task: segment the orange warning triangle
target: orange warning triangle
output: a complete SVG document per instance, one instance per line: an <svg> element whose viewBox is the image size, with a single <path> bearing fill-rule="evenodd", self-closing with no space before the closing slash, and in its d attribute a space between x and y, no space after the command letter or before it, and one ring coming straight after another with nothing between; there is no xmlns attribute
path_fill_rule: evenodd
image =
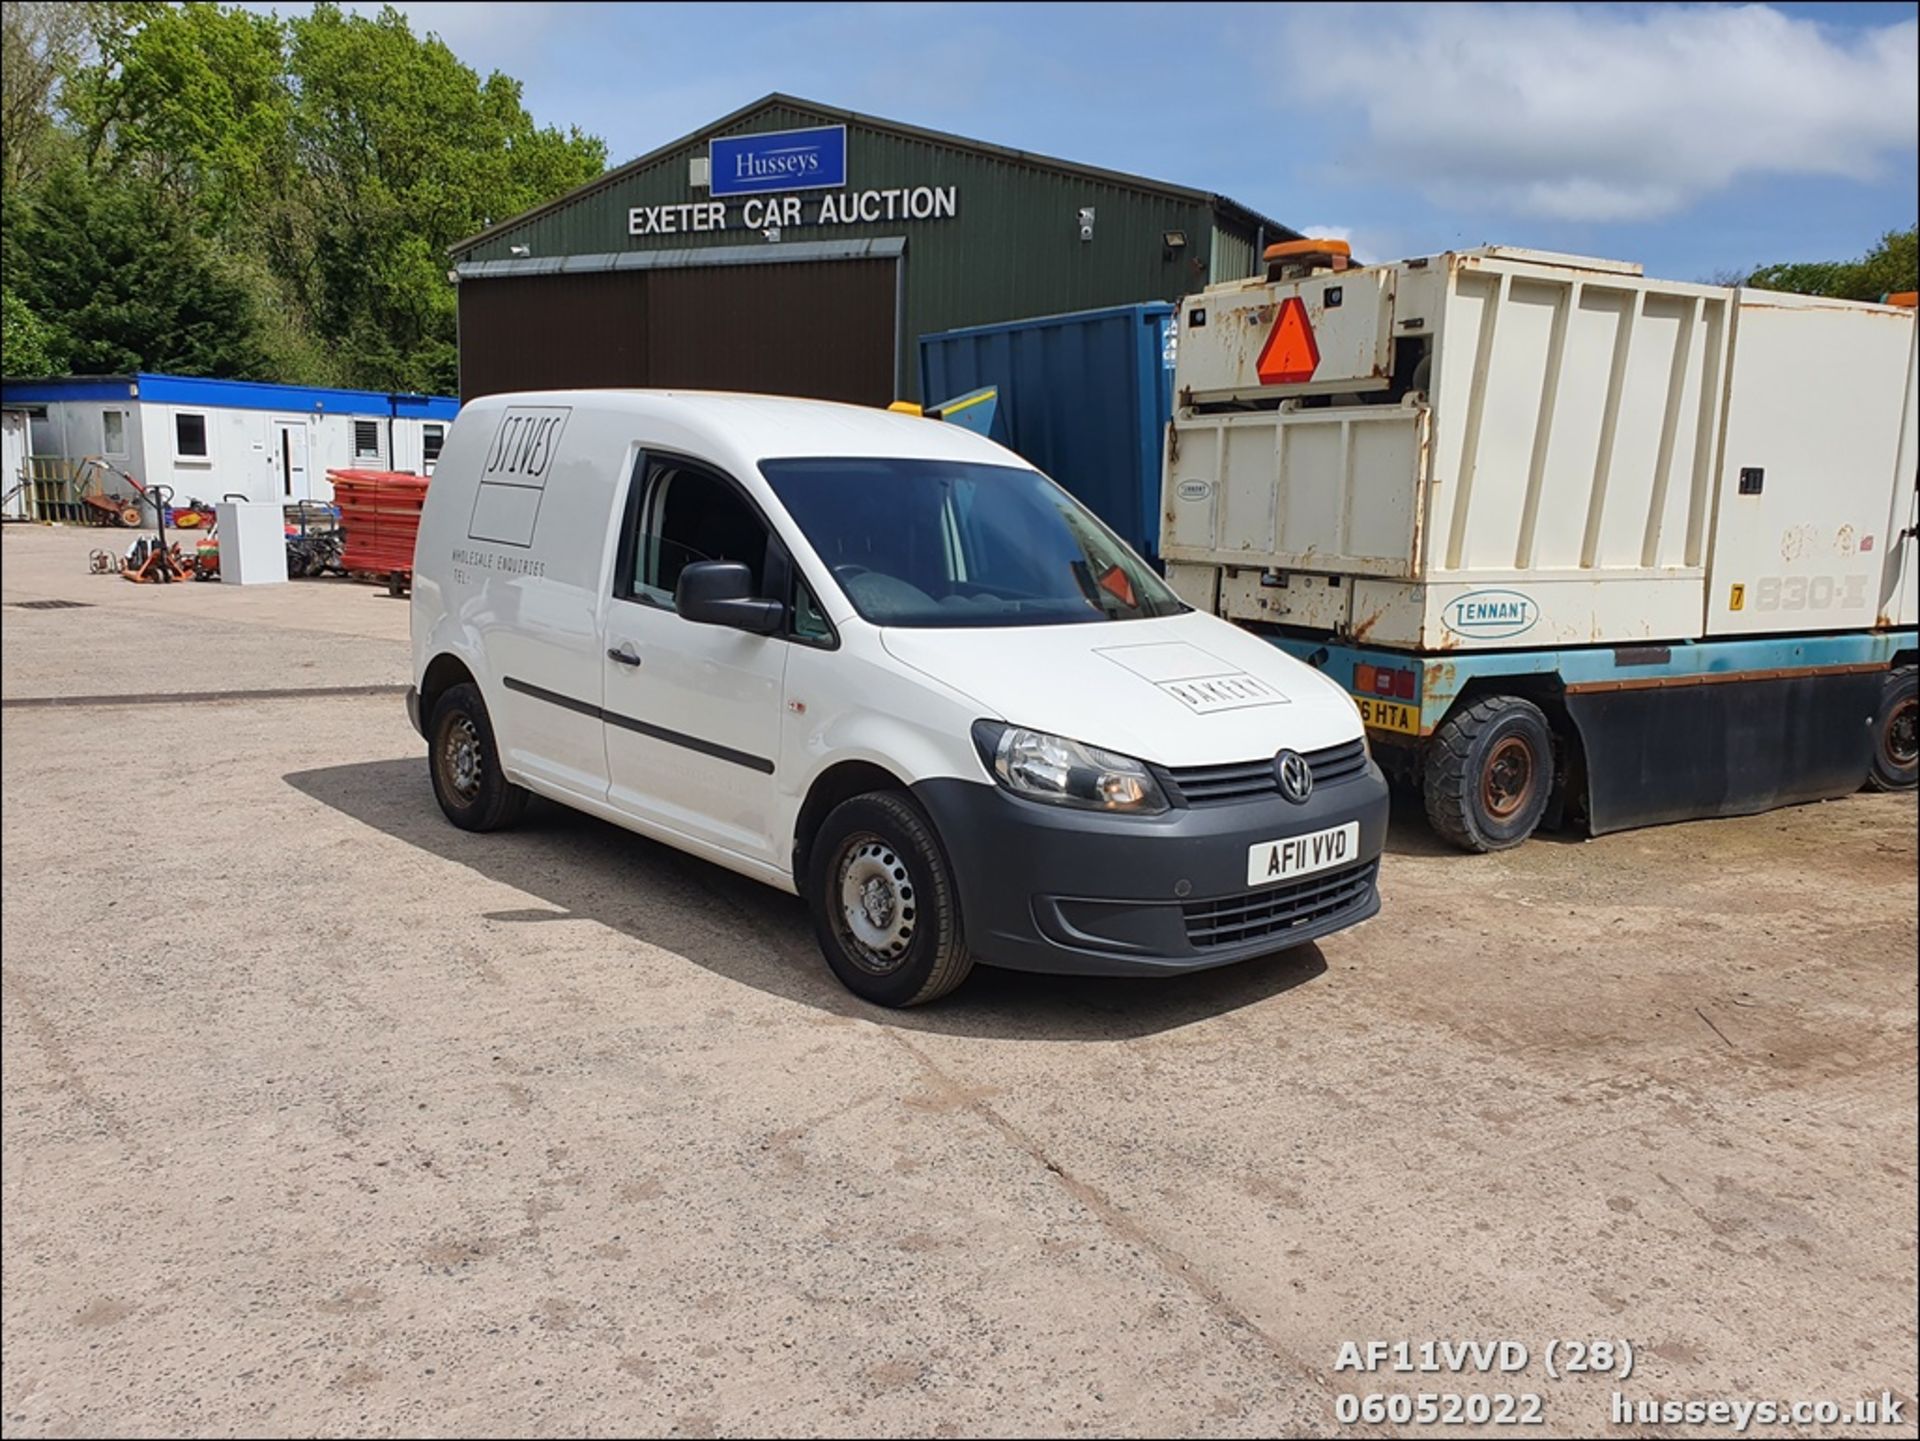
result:
<svg viewBox="0 0 1920 1441"><path fill-rule="evenodd" d="M1273 328L1258 358L1257 374L1261 384L1274 385L1304 383L1312 378L1320 361L1320 355L1303 301L1296 295L1283 301Z"/></svg>
<svg viewBox="0 0 1920 1441"><path fill-rule="evenodd" d="M1113 564L1098 579L1097 584L1127 606L1132 607L1137 605L1135 594L1129 579L1119 565Z"/></svg>

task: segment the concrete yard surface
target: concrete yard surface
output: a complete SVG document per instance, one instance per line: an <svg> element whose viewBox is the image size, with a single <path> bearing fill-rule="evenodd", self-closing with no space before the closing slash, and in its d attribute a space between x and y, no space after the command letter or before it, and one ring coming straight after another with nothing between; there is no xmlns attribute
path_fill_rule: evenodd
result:
<svg viewBox="0 0 1920 1441"><path fill-rule="evenodd" d="M832 981L798 901L600 822L537 802L518 832L472 836L442 820L398 694L216 695L405 684L406 605L349 582L150 589L84 573L88 533L9 528L0 537L4 597L4 1364L0 1410L7 1436L126 1434L1222 1435L1419 1431L1335 1422L1341 1393L1539 1393L1545 1435L1723 1434L1725 1429L1614 1425L1609 1400L1902 1400L1898 1427L1754 1426L1749 1434L1912 1435L1916 1392L1916 814L1913 796L1879 796L1472 857L1442 849L1410 806L1396 816L1376 921L1279 957L1165 982L1062 980L981 969L949 1000L905 1014L867 1008ZM1343 1341L1521 1341L1530 1360L1518 1373L1396 1375L1335 1370ZM1550 1340L1631 1342L1632 1376L1547 1376ZM20 610L45 597L90 601L84 609ZM135 695L143 704L19 704Z"/></svg>

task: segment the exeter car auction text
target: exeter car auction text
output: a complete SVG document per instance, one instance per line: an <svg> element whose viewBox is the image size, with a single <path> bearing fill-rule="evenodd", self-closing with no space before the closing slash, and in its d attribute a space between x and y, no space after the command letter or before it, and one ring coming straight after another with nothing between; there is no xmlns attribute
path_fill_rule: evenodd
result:
<svg viewBox="0 0 1920 1441"><path fill-rule="evenodd" d="M826 195L815 202L797 195L750 197L741 202L734 224L742 228L756 230L774 226L826 225L954 218L957 213L957 186L889 188ZM722 231L730 227L727 202L716 200L631 208L627 219L632 236Z"/></svg>

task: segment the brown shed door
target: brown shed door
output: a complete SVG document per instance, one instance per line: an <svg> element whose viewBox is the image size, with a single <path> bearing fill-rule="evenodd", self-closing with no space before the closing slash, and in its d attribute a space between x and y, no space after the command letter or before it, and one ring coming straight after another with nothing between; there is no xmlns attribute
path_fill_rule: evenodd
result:
<svg viewBox="0 0 1920 1441"><path fill-rule="evenodd" d="M645 272L613 272L473 280L459 287L459 359L462 399L526 389L646 386L647 289Z"/></svg>
<svg viewBox="0 0 1920 1441"><path fill-rule="evenodd" d="M650 271L648 369L651 385L763 392L883 405L894 399L894 264L886 260L839 260Z"/></svg>
<svg viewBox="0 0 1920 1441"><path fill-rule="evenodd" d="M461 379L464 398L507 390L581 386L652 386L764 392L883 405L894 399L895 264L890 258L738 265L478 280L461 285Z"/></svg>

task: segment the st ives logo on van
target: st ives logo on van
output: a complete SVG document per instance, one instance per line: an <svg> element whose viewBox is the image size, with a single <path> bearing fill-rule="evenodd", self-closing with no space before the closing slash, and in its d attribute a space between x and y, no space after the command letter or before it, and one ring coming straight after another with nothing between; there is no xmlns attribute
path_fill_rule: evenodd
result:
<svg viewBox="0 0 1920 1441"><path fill-rule="evenodd" d="M1538 605L1523 593L1505 590L1480 590L1461 595L1447 604L1442 613L1442 623L1447 630L1461 636L1479 639L1500 639L1519 635L1532 628L1538 619Z"/></svg>
<svg viewBox="0 0 1920 1441"><path fill-rule="evenodd" d="M482 480L502 480L529 485L542 485L570 411L570 407L514 407L504 412L488 452L482 471Z"/></svg>

